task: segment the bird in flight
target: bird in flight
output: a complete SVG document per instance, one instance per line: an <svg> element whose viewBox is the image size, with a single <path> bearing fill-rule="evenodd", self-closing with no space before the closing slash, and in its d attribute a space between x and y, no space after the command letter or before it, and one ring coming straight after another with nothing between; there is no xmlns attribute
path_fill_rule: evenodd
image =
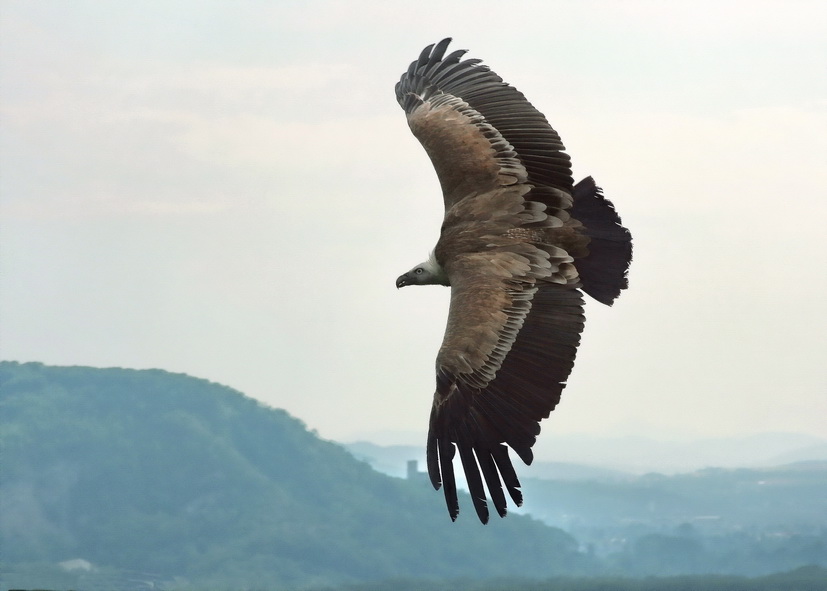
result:
<svg viewBox="0 0 827 591"><path fill-rule="evenodd" d="M478 59L463 59L465 49L446 54L450 38L425 48L396 84L396 96L412 131L430 157L442 189L445 211L439 239L428 259L397 278L396 286L438 284L452 288L446 331L436 359L436 385L427 438L427 470L434 488L442 487L451 519L460 513L452 458L458 452L476 512L483 524L490 519L486 491L501 518L507 511L506 490L517 507L522 503L520 484L509 455L509 446L526 465L533 461L532 447L540 431L539 423L556 407L573 365L584 324L582 292L609 306L627 285L627 272L631 259L631 237L615 210L590 177L573 184L570 161L558 134L518 90L506 83Z"/></svg>

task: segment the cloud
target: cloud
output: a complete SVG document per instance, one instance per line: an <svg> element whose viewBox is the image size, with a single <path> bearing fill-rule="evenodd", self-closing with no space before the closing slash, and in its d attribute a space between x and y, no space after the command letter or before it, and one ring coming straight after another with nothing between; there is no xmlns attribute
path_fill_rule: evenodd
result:
<svg viewBox="0 0 827 591"><path fill-rule="evenodd" d="M777 427L823 433L823 325L824 262L825 111L822 69L824 8L808 3L490 2L424 3L337 2L212 4L184 19L195 2L111 9L96 3L65 5L11 2L2 22L2 115L3 299L4 355L49 362L167 368L222 381L297 414L328 437L385 429L424 430L433 386L433 362L444 328L448 290L394 290L393 278L427 255L437 239L443 209L434 172L393 98L392 83L423 46L449 34L520 88L549 118L567 145L578 177L594 174L633 232L636 246L630 289L612 310L591 303L582 349L562 406L552 415L553 430L596 432L622 420L725 435ZM490 28L503 13L533 15L519 27Z"/></svg>

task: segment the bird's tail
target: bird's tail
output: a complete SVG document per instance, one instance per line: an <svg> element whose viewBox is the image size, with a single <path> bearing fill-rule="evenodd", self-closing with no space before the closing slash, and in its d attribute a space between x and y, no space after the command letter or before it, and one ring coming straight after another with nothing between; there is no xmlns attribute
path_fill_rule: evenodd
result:
<svg viewBox="0 0 827 591"><path fill-rule="evenodd" d="M620 218L611 202L603 197L602 191L590 176L575 184L573 195L572 217L580 221L584 227L583 231L590 239L588 246L589 254L575 262L582 284L582 289L593 298L607 305L611 305L620 292L628 286L627 274L632 256L632 239L629 230L622 226Z"/></svg>

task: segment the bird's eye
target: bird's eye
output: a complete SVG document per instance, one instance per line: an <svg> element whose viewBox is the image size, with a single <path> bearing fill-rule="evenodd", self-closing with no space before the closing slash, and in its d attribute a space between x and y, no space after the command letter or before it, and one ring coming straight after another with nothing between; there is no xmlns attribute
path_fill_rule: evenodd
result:
<svg viewBox="0 0 827 591"><path fill-rule="evenodd" d="M422 273L423 271L423 269L422 268L419 268L415 269L414 273L418 275Z"/></svg>

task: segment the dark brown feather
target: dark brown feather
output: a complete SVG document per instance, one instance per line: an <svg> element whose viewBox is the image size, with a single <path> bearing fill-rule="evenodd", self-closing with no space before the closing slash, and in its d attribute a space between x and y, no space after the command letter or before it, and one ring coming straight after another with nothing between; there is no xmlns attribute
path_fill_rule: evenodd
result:
<svg viewBox="0 0 827 591"><path fill-rule="evenodd" d="M438 461L429 461L428 466L431 479L437 488L447 474L453 479L453 468L446 452L446 441L458 447L478 516L484 523L489 518L485 502L486 494L478 475L473 477L478 462L494 505L500 515L506 514L500 477L517 505L521 503L520 484L503 443L511 446L525 463L530 464L533 458L531 449L540 431L539 422L548 416L558 402L573 364L584 322L582 295L574 288L550 284L541 284L532 301L532 308L494 380L481 389L471 386L460 376L438 368L436 401L432 410L429 434L429 457L436 459L435 448L441 450ZM455 490L445 489L450 516L455 519L458 513Z"/></svg>
<svg viewBox="0 0 827 591"><path fill-rule="evenodd" d="M632 259L632 239L629 230L622 226L620 218L611 202L603 197L602 192L590 176L578 182L575 187L572 214L583 226L582 233L589 238L587 253L576 262L585 293L605 304L610 305L628 285L627 273Z"/></svg>

